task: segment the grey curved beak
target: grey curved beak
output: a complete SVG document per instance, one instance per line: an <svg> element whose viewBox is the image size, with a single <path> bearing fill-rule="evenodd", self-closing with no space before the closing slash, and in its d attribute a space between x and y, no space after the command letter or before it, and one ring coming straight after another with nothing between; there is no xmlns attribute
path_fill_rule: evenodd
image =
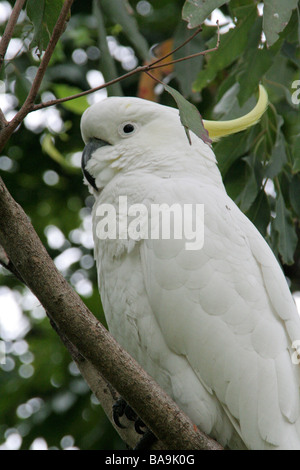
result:
<svg viewBox="0 0 300 470"><path fill-rule="evenodd" d="M91 185L91 186L97 190L99 190L98 189L95 182L95 178L86 170L86 166L93 154L98 148L109 145L111 145L100 139L95 138L91 138L87 144L85 146L82 155L81 165L83 173L87 180Z"/></svg>

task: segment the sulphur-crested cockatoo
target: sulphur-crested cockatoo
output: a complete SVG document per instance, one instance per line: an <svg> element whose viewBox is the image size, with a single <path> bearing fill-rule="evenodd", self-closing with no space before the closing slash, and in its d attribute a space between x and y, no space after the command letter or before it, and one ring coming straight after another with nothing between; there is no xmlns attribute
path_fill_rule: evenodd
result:
<svg viewBox="0 0 300 470"><path fill-rule="evenodd" d="M212 148L190 131L191 144L179 119L178 110L141 99L128 97L110 97L88 108L82 118L81 130L85 145L82 161L85 176L95 197L93 212L93 229L100 293L109 329L116 339L165 390L200 429L230 449L300 449L299 388L299 366L293 358L293 342L300 339L300 320L284 275L269 246L254 226L229 197L225 190ZM266 94L261 86L258 104L250 114L238 120L222 122L203 121L211 137L216 138L242 129L256 122L266 107ZM201 234L194 243L190 235L197 232L185 230L184 223L192 221ZM169 234L163 224L168 218L169 213ZM178 219L182 232L178 232Z"/></svg>

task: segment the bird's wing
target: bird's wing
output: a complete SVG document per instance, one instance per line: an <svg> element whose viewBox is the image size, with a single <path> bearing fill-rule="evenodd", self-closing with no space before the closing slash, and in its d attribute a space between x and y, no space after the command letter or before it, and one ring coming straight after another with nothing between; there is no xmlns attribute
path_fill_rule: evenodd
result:
<svg viewBox="0 0 300 470"><path fill-rule="evenodd" d="M217 188L199 186L183 179L171 180L164 182L165 191L158 191L152 201L174 203L193 202L204 203L205 215L204 247L198 251L186 251L185 240L146 240L140 245L142 266L145 286L150 304L168 347L176 354L186 358L191 367L207 390L215 395L235 426L249 449L276 448L300 448L299 425L299 366L292 364L290 352L292 339L300 339L300 322L292 298L281 270L271 250L252 224L239 210L225 192ZM158 200L158 195L165 196L163 200Z"/></svg>

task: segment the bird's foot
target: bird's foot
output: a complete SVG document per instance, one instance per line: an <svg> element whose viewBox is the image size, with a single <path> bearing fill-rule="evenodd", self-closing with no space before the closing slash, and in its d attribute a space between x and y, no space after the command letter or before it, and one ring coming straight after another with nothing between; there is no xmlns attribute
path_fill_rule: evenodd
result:
<svg viewBox="0 0 300 470"><path fill-rule="evenodd" d="M144 431L140 428L145 427L145 425L142 421L137 415L134 411L126 402L121 396L115 403L113 406L113 419L116 425L119 427L124 429L126 427L120 422L120 418L124 416L129 420L134 422L135 429L138 434L144 434Z"/></svg>
<svg viewBox="0 0 300 470"><path fill-rule="evenodd" d="M133 450L141 450L149 448L153 442L155 442L156 438L153 433L149 430L143 422L137 415L134 411L121 396L113 406L113 420L117 426L124 429L126 427L120 422L120 418L124 416L129 420L134 422L135 431L142 436L142 437ZM145 427L145 430L140 429Z"/></svg>

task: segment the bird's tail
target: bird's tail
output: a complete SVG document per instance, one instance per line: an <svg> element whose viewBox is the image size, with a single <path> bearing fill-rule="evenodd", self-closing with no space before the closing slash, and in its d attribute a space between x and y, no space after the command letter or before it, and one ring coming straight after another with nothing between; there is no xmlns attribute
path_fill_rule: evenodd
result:
<svg viewBox="0 0 300 470"><path fill-rule="evenodd" d="M265 89L262 85L259 85L259 98L257 103L255 107L247 114L236 119L224 121L203 120L203 124L205 128L208 132L210 138L214 141L224 136L236 133L245 129L253 125L258 122L261 117L266 110L268 105L268 95Z"/></svg>

